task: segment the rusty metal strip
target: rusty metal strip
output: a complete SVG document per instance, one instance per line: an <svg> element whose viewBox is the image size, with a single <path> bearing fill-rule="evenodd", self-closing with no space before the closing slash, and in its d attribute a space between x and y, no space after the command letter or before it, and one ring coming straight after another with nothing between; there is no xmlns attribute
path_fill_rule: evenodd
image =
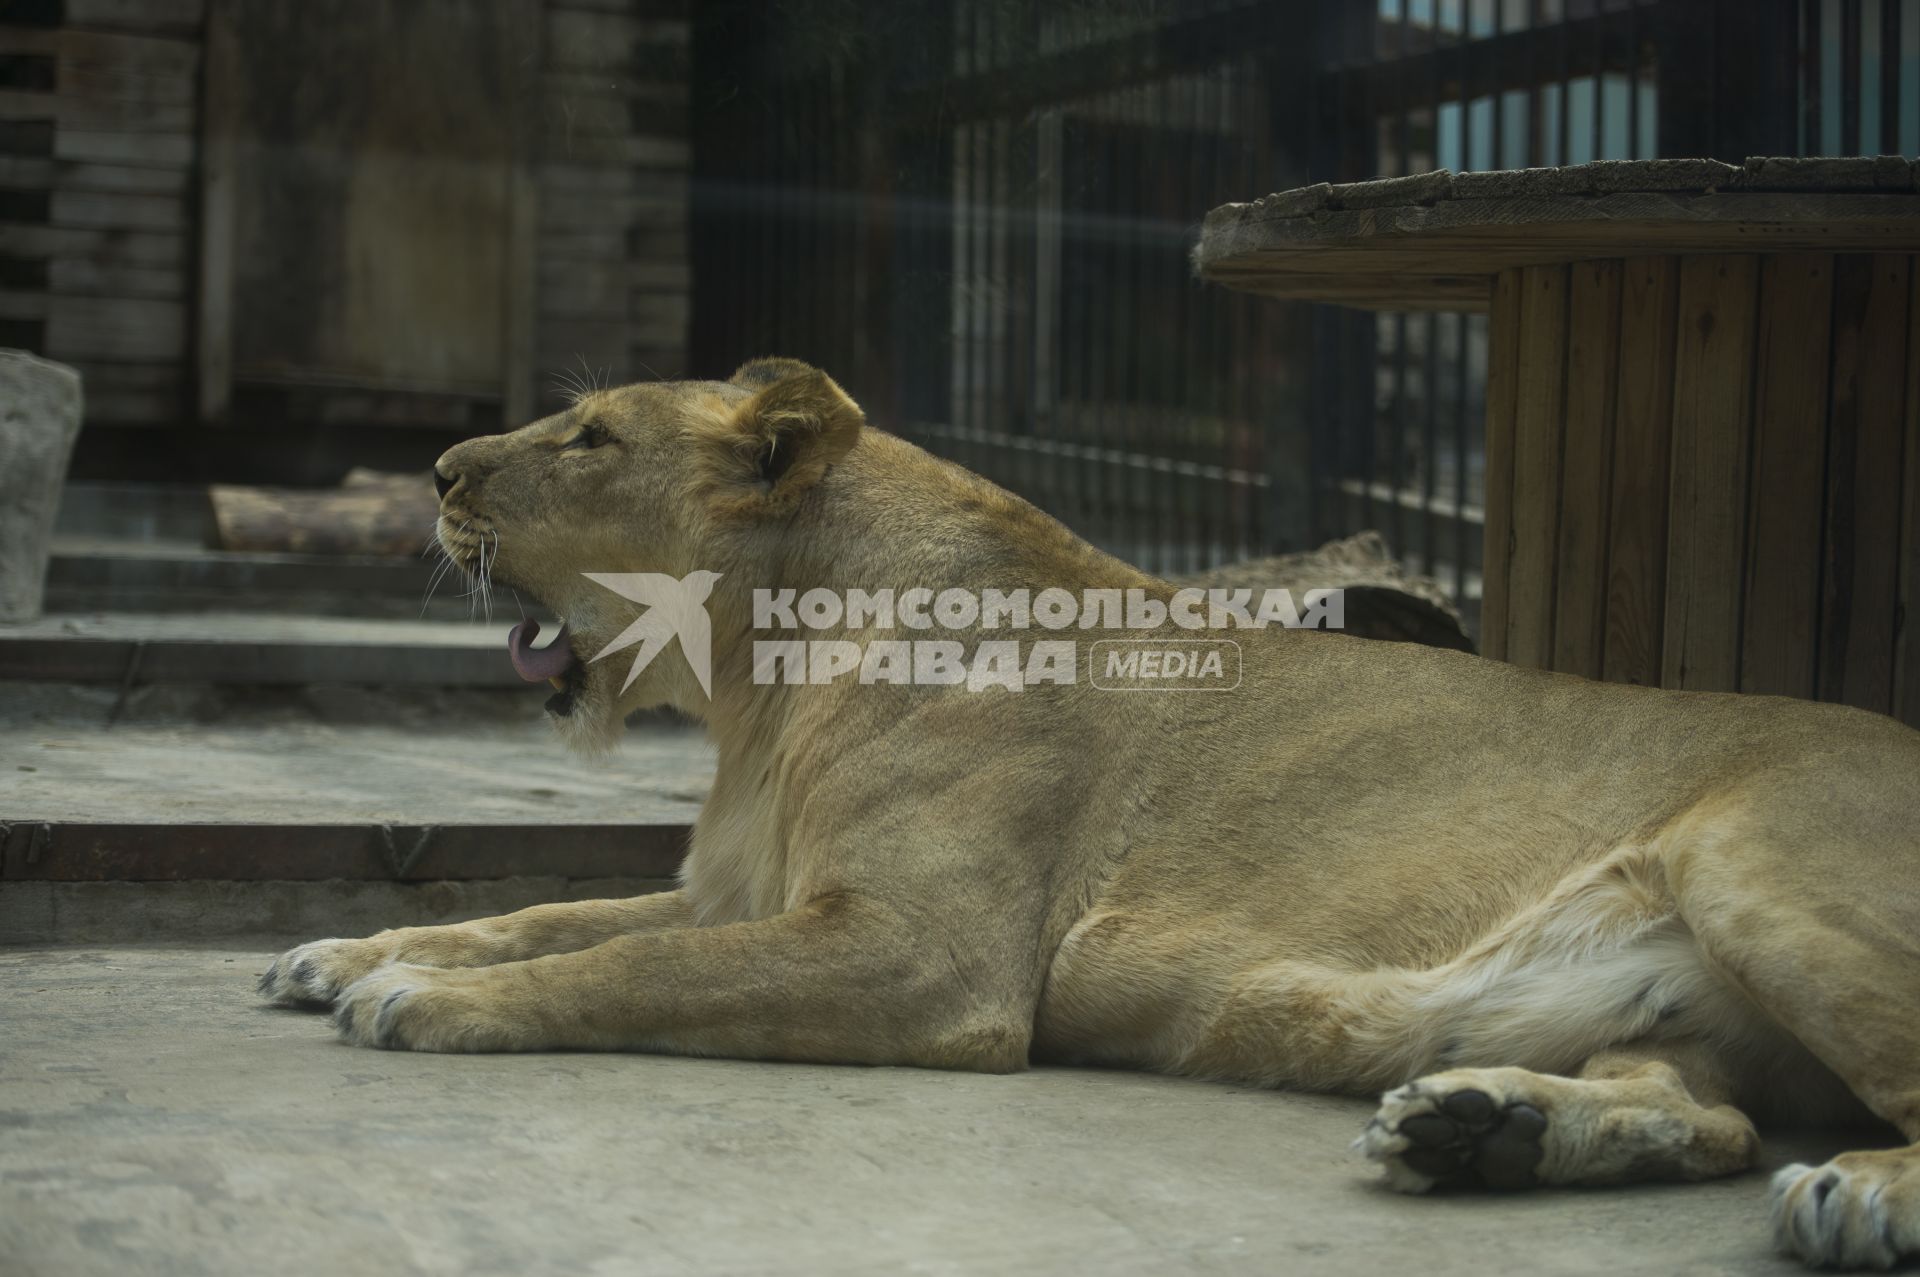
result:
<svg viewBox="0 0 1920 1277"><path fill-rule="evenodd" d="M690 830L687 825L442 825L109 824L20 822L0 826L0 878L8 881L359 880L476 880L519 876L598 877L671 877L683 859Z"/></svg>
<svg viewBox="0 0 1920 1277"><path fill-rule="evenodd" d="M26 638L0 636L0 679L124 683L131 673L142 683L283 684L342 683L439 686L522 687L522 683L496 651L387 644L260 643L249 644L163 639L136 640L92 637Z"/></svg>

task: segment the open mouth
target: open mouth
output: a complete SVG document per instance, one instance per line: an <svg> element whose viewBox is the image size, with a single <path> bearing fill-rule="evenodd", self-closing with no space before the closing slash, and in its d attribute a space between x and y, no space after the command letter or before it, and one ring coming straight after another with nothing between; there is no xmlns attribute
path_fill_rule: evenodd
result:
<svg viewBox="0 0 1920 1277"><path fill-rule="evenodd" d="M508 652L516 672L528 683L549 682L557 692L544 703L549 712L562 716L571 715L575 697L584 680L584 667L572 651L569 628L564 622L552 641L545 648L534 648L533 643L542 627L537 620L527 619L513 627L508 636Z"/></svg>

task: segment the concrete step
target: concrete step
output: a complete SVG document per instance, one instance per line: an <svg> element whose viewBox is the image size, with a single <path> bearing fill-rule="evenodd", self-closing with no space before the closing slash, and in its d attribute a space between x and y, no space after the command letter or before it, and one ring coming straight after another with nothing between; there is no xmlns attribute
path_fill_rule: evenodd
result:
<svg viewBox="0 0 1920 1277"><path fill-rule="evenodd" d="M229 552L193 546L82 536L56 536L47 574L46 609L51 612L80 613L104 610L145 613L208 611L266 612L401 619L462 620L476 610L465 578L452 570L439 576L437 557L361 557ZM514 609L510 596L497 600Z"/></svg>
<svg viewBox="0 0 1920 1277"><path fill-rule="evenodd" d="M411 686L523 687L506 654L506 634L518 617L496 615L493 622L457 622L230 611L193 613L131 612L51 613L32 623L0 628L0 679L125 683L250 684L351 684Z"/></svg>
<svg viewBox="0 0 1920 1277"><path fill-rule="evenodd" d="M52 715L0 711L0 883L243 881L464 881L535 875L566 879L671 877L684 853L688 831L711 784L713 760L702 731L660 721L634 725L616 756L592 763L570 756L552 737L534 703L515 721L399 722L391 725L260 719L210 723L101 721L66 712Z"/></svg>

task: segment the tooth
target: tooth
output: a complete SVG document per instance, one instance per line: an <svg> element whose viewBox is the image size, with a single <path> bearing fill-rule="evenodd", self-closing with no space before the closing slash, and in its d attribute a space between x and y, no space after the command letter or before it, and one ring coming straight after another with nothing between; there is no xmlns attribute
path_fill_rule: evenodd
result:
<svg viewBox="0 0 1920 1277"><path fill-rule="evenodd" d="M547 681L557 690L562 691L566 691L566 684L562 678L556 676L550 677Z"/></svg>

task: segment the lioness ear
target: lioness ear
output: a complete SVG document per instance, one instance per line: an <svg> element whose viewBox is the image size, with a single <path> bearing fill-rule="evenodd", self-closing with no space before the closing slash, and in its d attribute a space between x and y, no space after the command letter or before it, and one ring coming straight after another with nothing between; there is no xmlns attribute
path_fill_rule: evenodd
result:
<svg viewBox="0 0 1920 1277"><path fill-rule="evenodd" d="M854 446L865 420L862 411L827 374L793 360L760 360L747 365L733 379L740 385L743 374L773 365L786 374L761 383L750 398L736 405L721 407L698 429L717 479L730 490L734 505L781 508L791 504Z"/></svg>
<svg viewBox="0 0 1920 1277"><path fill-rule="evenodd" d="M799 360L781 357L764 357L750 360L740 366L729 379L732 384L751 390L758 390L782 380L818 371L811 366Z"/></svg>

